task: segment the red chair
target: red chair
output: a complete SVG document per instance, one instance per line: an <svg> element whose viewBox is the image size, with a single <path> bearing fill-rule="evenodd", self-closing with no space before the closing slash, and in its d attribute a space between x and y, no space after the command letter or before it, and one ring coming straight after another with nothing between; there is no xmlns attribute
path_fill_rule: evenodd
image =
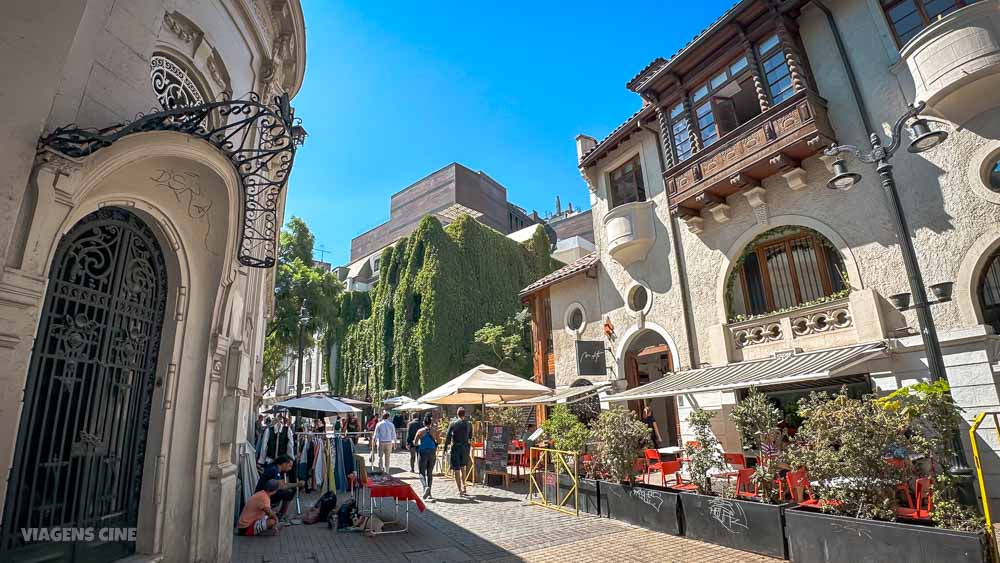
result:
<svg viewBox="0 0 1000 563"><path fill-rule="evenodd" d="M758 497L758 488L753 482L752 478L756 470L753 468L744 468L737 470L737 477L735 494L737 497L752 498Z"/></svg>
<svg viewBox="0 0 1000 563"><path fill-rule="evenodd" d="M678 459L673 461L665 461L660 463L662 473L664 476L668 475L672 475L674 480L673 483L665 483L665 486L678 490L685 491L693 491L697 489L697 486L692 483L685 483L681 475L681 463Z"/></svg>
<svg viewBox="0 0 1000 563"><path fill-rule="evenodd" d="M647 468L647 464L645 458L638 458L633 463L632 471L635 475L635 480L645 483L646 481Z"/></svg>
<svg viewBox="0 0 1000 563"><path fill-rule="evenodd" d="M932 493L930 479L926 477L916 479L915 484L915 493L914 498L916 507L908 508L901 507L896 509L896 513L898 517L908 519L926 521L930 520L930 513L932 509Z"/></svg>
<svg viewBox="0 0 1000 563"><path fill-rule="evenodd" d="M808 508L821 508L825 506L831 506L836 507L841 506L841 502L837 500L825 500L819 499L812 491L810 487L810 482L807 470L802 469L795 471L791 471L786 474L786 481L790 495L795 502L800 506Z"/></svg>
<svg viewBox="0 0 1000 563"><path fill-rule="evenodd" d="M696 449L700 448L700 442L696 441L686 441L686 447L690 447ZM678 461L685 463L690 462L690 458L684 456L680 456L682 457L678 457Z"/></svg>
<svg viewBox="0 0 1000 563"><path fill-rule="evenodd" d="M746 462L744 454L738 453L723 453L723 459L726 465L730 467L730 471L721 472L718 476L725 477L727 484L728 484L731 478L738 476L738 470L746 467Z"/></svg>
<svg viewBox="0 0 1000 563"><path fill-rule="evenodd" d="M645 449L644 453L644 457L646 464L646 470L645 479L648 484L650 481L650 474L654 471L659 471L661 474L661 485L665 485L665 475L659 453L656 449Z"/></svg>

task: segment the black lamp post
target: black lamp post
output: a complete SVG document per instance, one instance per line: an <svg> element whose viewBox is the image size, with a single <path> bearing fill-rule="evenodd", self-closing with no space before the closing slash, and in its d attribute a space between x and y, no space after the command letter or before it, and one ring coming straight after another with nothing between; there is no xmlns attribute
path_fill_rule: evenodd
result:
<svg viewBox="0 0 1000 563"><path fill-rule="evenodd" d="M891 165L889 161L901 145L903 128L907 121L914 120L910 127L913 138L907 149L910 153L924 152L936 147L948 137L946 131L931 131L926 120L917 117L926 105L920 101L900 117L893 127L893 134L889 147L884 147L878 133L870 133L871 152L866 152L852 145L835 146L828 149L825 154L832 156L851 152L860 161L874 165L888 200L913 298L913 307L907 307L901 296L893 301L900 308L911 308L916 310L922 340L927 354L930 376L932 381L946 376L940 345L924 285L923 279L915 253L909 227L901 206ZM840 159L833 164L835 176L826 184L829 189L849 191L860 179L862 175L848 171L846 160ZM940 299L936 302L941 302L948 299Z"/></svg>
<svg viewBox="0 0 1000 563"><path fill-rule="evenodd" d="M366 375L365 387L366 391L365 397L365 401L371 403L372 399L369 386L370 380L370 374L373 367L373 363L371 359L367 359L362 363L362 367L365 371Z"/></svg>
<svg viewBox="0 0 1000 563"><path fill-rule="evenodd" d="M850 152L860 161L874 165L888 200L913 298L913 305L909 306L909 294L900 294L889 297L899 310L915 309L922 339L926 352L931 380L947 379L942 353L930 305L950 301L953 283L949 282L934 284L931 288L937 299L932 302L928 300L921 271L915 253L909 227L901 206L891 165L889 161L901 145L903 128L910 119L911 142L906 150L911 153L920 153L934 148L947 139L948 133L944 131L931 131L926 119L917 117L925 107L925 102L918 102L900 117L893 126L891 144L886 148L877 133L870 133L871 152L866 152L853 145L834 146L824 151L829 157ZM827 188L843 191L849 190L860 180L861 175L848 170L846 161L840 158L833 165L835 175L827 183ZM959 475L966 475L970 473L958 433L954 437L956 459L952 472ZM966 479L960 484L966 495L971 494L971 483ZM967 495L966 499L975 498Z"/></svg>
<svg viewBox="0 0 1000 563"><path fill-rule="evenodd" d="M296 398L301 397L302 393L303 359L304 351L304 327L311 319L307 307L307 300L304 299L300 307L298 322L298 362L297 375Z"/></svg>

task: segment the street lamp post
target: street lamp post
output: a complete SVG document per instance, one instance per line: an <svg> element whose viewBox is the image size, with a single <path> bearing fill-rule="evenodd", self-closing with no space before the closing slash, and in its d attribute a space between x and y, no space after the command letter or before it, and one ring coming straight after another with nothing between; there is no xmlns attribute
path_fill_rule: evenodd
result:
<svg viewBox="0 0 1000 563"><path fill-rule="evenodd" d="M370 374L373 367L373 363L371 359L366 359L362 364L366 374L366 384L365 388L366 390L365 401L370 403L372 400L369 384L370 382Z"/></svg>
<svg viewBox="0 0 1000 563"><path fill-rule="evenodd" d="M917 117L926 105L922 102L918 102L899 118L893 128L893 134L889 147L884 147L878 133L870 133L871 152L866 152L852 145L834 146L825 151L828 156L851 153L860 161L874 165L888 200L913 298L912 308L916 311L921 337L926 351L931 381L946 377L943 358L937 333L927 296L922 275L914 249L909 227L901 206L891 165L889 161L901 145L903 128L907 121L915 119L911 127L913 138L907 150L912 153L924 152L937 146L948 137L945 131L930 131L927 121ZM840 159L833 164L835 176L828 181L827 188L844 191L851 189L862 176L848 171L846 161Z"/></svg>
<svg viewBox="0 0 1000 563"><path fill-rule="evenodd" d="M300 307L298 322L298 361L297 374L296 397L301 397L302 393L303 361L304 349L304 327L311 319L308 312L307 305L307 301L304 299Z"/></svg>
<svg viewBox="0 0 1000 563"><path fill-rule="evenodd" d="M895 299L902 296L892 296L899 309L915 309L922 340L926 353L931 381L947 378L939 339L929 305L950 300L950 283L935 284L932 288L938 298L935 302L928 301L923 278L915 252L909 227L901 205L891 165L889 161L901 145L903 128L910 119L911 142L906 150L911 153L919 153L935 148L949 136L946 131L931 131L926 120L918 117L925 107L924 101L911 106L895 123L889 146L884 146L878 133L870 132L871 151L864 151L853 145L832 146L824 154L835 156L844 153L852 154L859 160L874 166L888 201L914 302L910 308L905 306L905 299ZM850 190L860 179L862 175L848 171L846 160L839 159L833 165L835 175L827 183L827 188L843 191ZM970 473L958 433L954 436L955 450L953 473L961 475ZM972 483L962 483L962 488L970 488Z"/></svg>

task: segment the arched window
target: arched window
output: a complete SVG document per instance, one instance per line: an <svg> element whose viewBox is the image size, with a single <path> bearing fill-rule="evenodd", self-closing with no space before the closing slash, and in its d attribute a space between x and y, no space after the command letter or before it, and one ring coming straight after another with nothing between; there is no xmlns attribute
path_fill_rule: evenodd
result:
<svg viewBox="0 0 1000 563"><path fill-rule="evenodd" d="M727 300L730 319L765 314L802 305L846 292L843 261L838 251L827 239L817 232L804 227L791 226L777 228L760 235L750 243L739 258L727 282Z"/></svg>
<svg viewBox="0 0 1000 563"><path fill-rule="evenodd" d="M979 297L982 310L984 323L991 325L996 333L1000 334L1000 251L995 251L988 261L988 266L979 285Z"/></svg>
<svg viewBox="0 0 1000 563"><path fill-rule="evenodd" d="M202 91L184 68L172 58L158 52L151 57L150 66L150 77L154 93L163 108L169 110L181 107L188 107L200 105L205 102L205 97Z"/></svg>

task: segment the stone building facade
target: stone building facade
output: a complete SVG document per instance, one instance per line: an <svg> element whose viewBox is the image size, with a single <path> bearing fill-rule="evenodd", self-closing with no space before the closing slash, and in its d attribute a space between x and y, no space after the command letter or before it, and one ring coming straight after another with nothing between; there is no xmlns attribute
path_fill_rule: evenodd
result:
<svg viewBox="0 0 1000 563"><path fill-rule="evenodd" d="M7 429L0 445L0 500L4 505L0 560L113 560L136 552L141 560L229 562L239 454L259 389L264 330L273 305L273 271L274 235L283 218L284 186L294 153L294 118L287 101L301 87L305 65L305 29L299 0L56 0L8 3L0 29L0 66L6 79L0 155L0 263L0 420ZM19 527L135 527L136 541L94 545L21 542ZM275 159L271 163L246 155L259 148ZM232 147L207 132L234 133Z"/></svg>
<svg viewBox="0 0 1000 563"><path fill-rule="evenodd" d="M827 189L835 158L823 153L831 144L869 145L869 131L888 139L893 124L915 101L926 101L931 128L949 133L946 141L933 150L910 155L905 128L892 164L925 283L953 282L953 296L931 306L941 341L948 379L968 421L982 411L1000 410L1000 390L996 370L1000 357L997 316L1000 233L1000 102L988 92L1000 83L1000 1L920 3L860 0L772 2L742 0L672 58L655 60L628 83L643 106L601 142L581 134L577 141L580 169L590 189L597 252L526 288L521 297L535 309L536 378L552 377L557 386L611 380L617 397L633 407L652 406L665 440L679 446L689 437L685 416L696 406L726 413L752 383L785 402L809 389L848 387L882 394L929 376L915 312L895 307L890 297L910 291L887 197L872 166L844 157L861 179L850 192ZM1000 460L995 428L980 432L983 468L990 483L1000 483ZM728 452L740 449L739 439L727 416L716 416L715 429ZM602 355L603 370L586 363Z"/></svg>

